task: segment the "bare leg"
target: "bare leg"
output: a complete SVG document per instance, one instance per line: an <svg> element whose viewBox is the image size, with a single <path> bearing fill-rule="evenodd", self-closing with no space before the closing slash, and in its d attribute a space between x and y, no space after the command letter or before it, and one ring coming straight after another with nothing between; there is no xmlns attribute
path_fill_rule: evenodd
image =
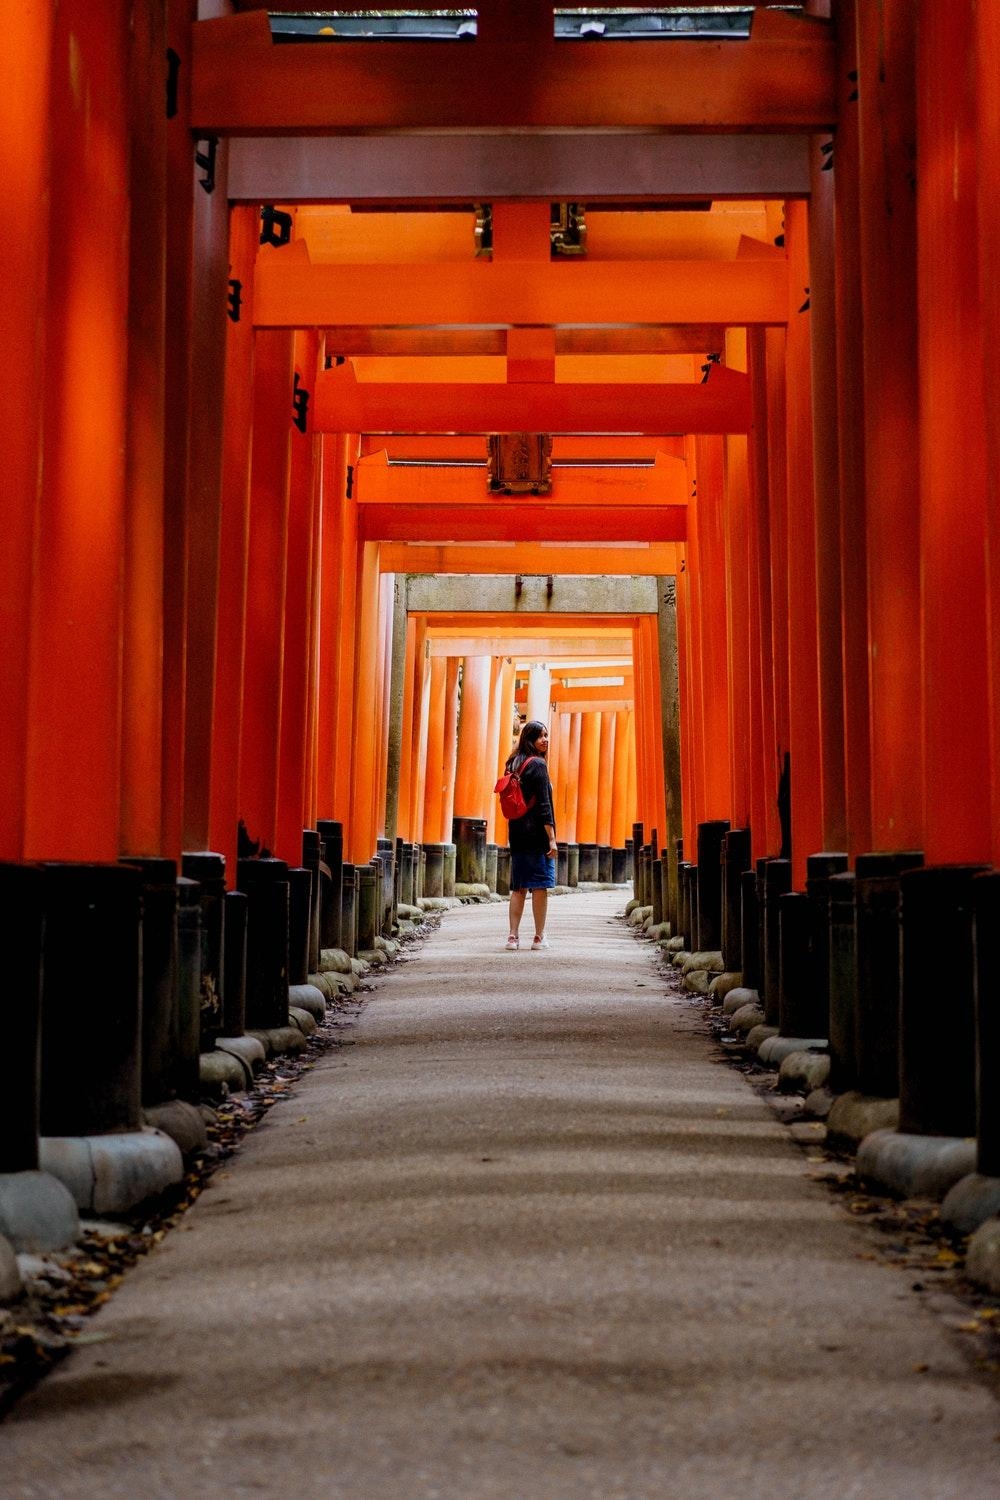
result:
<svg viewBox="0 0 1000 1500"><path fill-rule="evenodd" d="M517 936L525 904L525 891L511 891L509 902L509 931L512 936Z"/></svg>
<svg viewBox="0 0 1000 1500"><path fill-rule="evenodd" d="M544 937L547 911L548 889L536 889L531 892L532 900L532 910L535 928L535 936L539 938Z"/></svg>

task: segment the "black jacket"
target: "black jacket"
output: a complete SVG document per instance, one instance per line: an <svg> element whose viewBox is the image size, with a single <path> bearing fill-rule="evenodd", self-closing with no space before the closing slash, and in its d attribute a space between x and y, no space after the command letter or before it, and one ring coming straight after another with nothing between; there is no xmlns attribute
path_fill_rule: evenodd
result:
<svg viewBox="0 0 1000 1500"><path fill-rule="evenodd" d="M546 824L556 828L552 801L552 788L545 760L536 757L526 767L520 778L525 801L535 798L535 803L522 818L508 822L508 839L510 850L522 853L548 853L549 839L545 829ZM513 769L518 769L526 761L522 758L515 758Z"/></svg>

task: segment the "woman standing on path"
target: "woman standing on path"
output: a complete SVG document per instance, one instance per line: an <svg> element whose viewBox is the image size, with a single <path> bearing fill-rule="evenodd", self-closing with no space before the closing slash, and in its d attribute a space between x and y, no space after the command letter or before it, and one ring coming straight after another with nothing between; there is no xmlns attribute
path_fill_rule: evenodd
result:
<svg viewBox="0 0 1000 1500"><path fill-rule="evenodd" d="M549 738L547 727L538 721L528 721L521 731L516 748L506 763L505 771L518 773L528 812L508 823L508 838L511 854L508 952L519 948L518 934L527 892L531 892L535 932L531 951L548 947L545 932L548 892L555 884L556 831L552 801L552 788L546 763Z"/></svg>

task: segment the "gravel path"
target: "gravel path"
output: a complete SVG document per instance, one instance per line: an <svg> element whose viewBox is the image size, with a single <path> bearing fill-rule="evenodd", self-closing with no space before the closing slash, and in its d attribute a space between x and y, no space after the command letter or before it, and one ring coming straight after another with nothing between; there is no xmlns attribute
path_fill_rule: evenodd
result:
<svg viewBox="0 0 1000 1500"><path fill-rule="evenodd" d="M616 920L622 893L577 893L551 902L549 951L506 954L503 907L453 910L412 961L393 968L370 999L348 1046L328 1055L267 1118L164 1243L134 1270L91 1326L107 1340L79 1350L0 1427L0 1495L7 1498L304 1496L308 1500L663 1500L995 1500L1000 1493L1000 1412L945 1329L898 1270L865 1258L869 1241L813 1179L805 1156L737 1072L717 1062L691 1008L664 997L649 951Z"/></svg>

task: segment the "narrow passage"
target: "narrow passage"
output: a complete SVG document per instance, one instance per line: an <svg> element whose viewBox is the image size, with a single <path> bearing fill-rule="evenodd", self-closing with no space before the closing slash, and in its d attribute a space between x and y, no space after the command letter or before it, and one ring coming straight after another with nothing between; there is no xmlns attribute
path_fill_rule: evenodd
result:
<svg viewBox="0 0 1000 1500"><path fill-rule="evenodd" d="M454 909L413 960L390 971L368 1002L348 1046L329 1054L268 1117L161 1247L135 1269L91 1326L106 1339L78 1351L3 1426L0 1493L11 1498L260 1496L430 1500L660 1500L846 1500L986 1500L1000 1492L1000 1414L945 1330L896 1269L863 1258L869 1241L810 1177L807 1160L742 1078L716 1060L690 1006L665 997L649 949L616 920L624 894L578 892L551 902L548 952L505 954L505 911L498 905Z"/></svg>

